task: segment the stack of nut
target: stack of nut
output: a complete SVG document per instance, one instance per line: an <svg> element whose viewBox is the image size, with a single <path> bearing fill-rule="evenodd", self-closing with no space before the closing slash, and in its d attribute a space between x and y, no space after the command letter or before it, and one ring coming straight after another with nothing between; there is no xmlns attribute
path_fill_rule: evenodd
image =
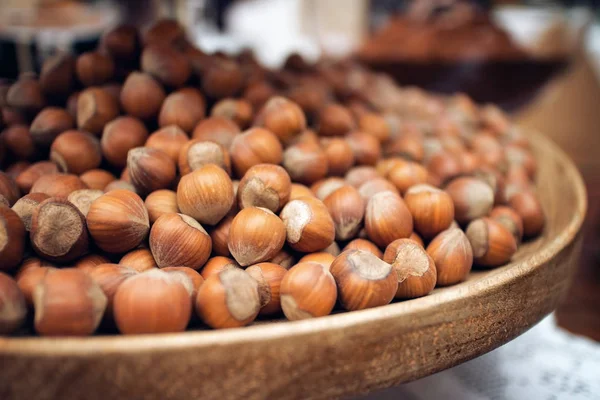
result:
<svg viewBox="0 0 600 400"><path fill-rule="evenodd" d="M235 56L202 53L188 42L181 27L173 21L160 21L141 37L134 28L121 26L104 35L97 50L76 57L58 54L45 62L39 78L25 75L2 92L2 115L0 191L0 300L0 333L27 332L27 325L41 335L89 335L98 330L128 334L184 331L188 326L237 327L282 314L290 320L327 316L335 309L359 310L426 295L435 288L465 281L473 265L485 268L508 264L522 239L541 234L545 218L533 188L536 165L527 141L500 110L492 106L479 107L463 94L441 98L413 88L403 88L351 61L321 61L311 66L294 54L280 71L263 69L248 51Z"/></svg>

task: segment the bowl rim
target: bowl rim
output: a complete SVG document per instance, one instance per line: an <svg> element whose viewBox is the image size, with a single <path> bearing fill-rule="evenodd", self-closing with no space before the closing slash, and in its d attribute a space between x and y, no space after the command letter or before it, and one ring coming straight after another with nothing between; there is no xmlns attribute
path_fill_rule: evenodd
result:
<svg viewBox="0 0 600 400"><path fill-rule="evenodd" d="M0 338L0 355L59 356L89 356L112 353L127 354L145 352L156 352L232 344L259 342L338 330L361 324L372 323L390 318L415 314L437 307L441 304L475 296L482 291L505 285L526 275L545 264L573 242L583 223L587 209L587 195L583 179L573 162L560 147L549 138L534 130L526 129L527 136L535 147L548 147L564 168L566 177L572 182L576 199L576 205L571 219L563 230L539 249L521 260L513 262L490 272L484 277L455 285L421 298L389 304L385 306L357 311L339 313L319 318L296 321L281 321L245 327L221 330L203 330L161 334L127 335L111 335L84 337L8 337Z"/></svg>

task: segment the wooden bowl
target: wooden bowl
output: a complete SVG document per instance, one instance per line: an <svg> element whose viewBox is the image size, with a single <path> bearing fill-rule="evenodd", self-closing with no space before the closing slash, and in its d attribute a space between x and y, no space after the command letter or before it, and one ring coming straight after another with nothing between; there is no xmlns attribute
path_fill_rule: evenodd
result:
<svg viewBox="0 0 600 400"><path fill-rule="evenodd" d="M216 399L233 398L256 399L328 398L361 393L402 383L440 371L483 354L520 335L553 310L565 294L576 266L581 242L580 228L586 211L586 194L580 174L564 153L549 140L537 134L531 134L531 140L539 165L538 182L547 222L543 236L521 248L511 264L494 270L473 273L469 280L458 285L438 290L426 297L368 310L338 314L313 320L264 324L239 329L158 335L79 338L0 338L0 398L4 400L17 399L162 399Z"/></svg>

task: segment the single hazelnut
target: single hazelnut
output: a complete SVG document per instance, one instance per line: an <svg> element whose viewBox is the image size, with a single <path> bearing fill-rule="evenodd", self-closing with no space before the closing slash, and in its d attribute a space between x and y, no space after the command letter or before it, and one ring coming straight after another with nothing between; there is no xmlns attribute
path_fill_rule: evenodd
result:
<svg viewBox="0 0 600 400"><path fill-rule="evenodd" d="M102 156L99 139L89 133L76 130L68 130L58 135L52 144L50 151L50 160L54 162L58 165L62 172L67 172L75 174L81 174L89 170L99 167L102 160Z"/></svg>
<svg viewBox="0 0 600 400"><path fill-rule="evenodd" d="M393 267L369 252L358 250L349 250L343 252L335 259L330 268L338 289L338 295L341 305L348 310L358 310L386 305L390 303L396 294L398 287L398 278Z"/></svg>
<svg viewBox="0 0 600 400"><path fill-rule="evenodd" d="M370 240L383 248L396 239L409 237L413 230L413 221L411 213L403 200L398 194L389 191L385 191L376 194L368 201L365 214L365 224L366 232Z"/></svg>
<svg viewBox="0 0 600 400"><path fill-rule="evenodd" d="M230 151L233 167L237 176L241 177L254 165L266 163L273 164L280 164L283 159L283 152L282 147L276 135L266 129L260 128L252 128L245 131L240 135L236 135L231 144Z"/></svg>
<svg viewBox="0 0 600 400"><path fill-rule="evenodd" d="M93 169L85 172L79 177L83 183L87 185L90 189L99 190L104 190L107 185L112 182L116 180L115 176L109 172L103 169Z"/></svg>
<svg viewBox="0 0 600 400"><path fill-rule="evenodd" d="M376 244L368 240L360 238L358 238L349 242L343 249L343 251L352 250L360 250L372 253L374 255L378 258L383 259L383 255L382 251L378 248Z"/></svg>
<svg viewBox="0 0 600 400"><path fill-rule="evenodd" d="M244 267L254 264L272 259L282 248L286 239L286 227L280 218L268 209L256 207L248 207L240 211L234 218L230 226L228 247L231 254L240 265Z"/></svg>
<svg viewBox="0 0 600 400"><path fill-rule="evenodd" d="M41 161L31 165L19 174L15 180L21 192L25 193L29 193L32 187L37 180L43 176L56 174L59 172L58 167L55 163L47 161Z"/></svg>
<svg viewBox="0 0 600 400"><path fill-rule="evenodd" d="M115 190L105 194L94 201L91 205L86 219L89 232L98 247L103 250L110 253L122 253L137 247L146 237L149 230L149 219L147 211L141 198L135 193L125 190Z"/></svg>
<svg viewBox="0 0 600 400"><path fill-rule="evenodd" d="M190 216L203 224L214 225L218 223L230 210L235 199L234 194L233 185L230 178L224 170L213 164L208 164L182 177L177 188L177 200L178 206L182 213Z"/></svg>
<svg viewBox="0 0 600 400"><path fill-rule="evenodd" d="M81 54L77 57L75 69L78 80L86 87L101 85L111 80L115 73L115 63L109 55L96 51L92 51Z"/></svg>
<svg viewBox="0 0 600 400"><path fill-rule="evenodd" d="M146 147L160 150L166 153L176 164L178 161L181 149L188 141L188 137L182 129L175 125L168 125L156 131L149 136L148 137L145 144Z"/></svg>
<svg viewBox="0 0 600 400"><path fill-rule="evenodd" d="M302 109L295 103L283 97L277 96L269 99L258 113L254 125L263 127L272 132L284 143L288 142L295 136L306 129L306 118Z"/></svg>
<svg viewBox="0 0 600 400"><path fill-rule="evenodd" d="M24 160L32 159L36 153L36 149L31 134L27 125L16 124L18 125L11 125L4 130L0 136L0 141L5 147L8 153L12 155L15 159Z"/></svg>
<svg viewBox="0 0 600 400"><path fill-rule="evenodd" d="M317 83L301 83L288 88L287 97L291 100L298 104L308 117L315 118L320 110L324 108L326 103L329 101L330 93L326 87Z"/></svg>
<svg viewBox="0 0 600 400"><path fill-rule="evenodd" d="M505 201L504 197L506 190L506 181L502 173L497 170L497 169L484 166L483 167L479 167L471 173L471 175L487 183L491 187L494 194L494 203L504 203Z"/></svg>
<svg viewBox="0 0 600 400"><path fill-rule="evenodd" d="M127 166L131 182L138 193L144 194L148 194L156 190L168 188L176 178L176 167L174 162L167 154L160 150L144 147L136 147L128 151Z"/></svg>
<svg viewBox="0 0 600 400"><path fill-rule="evenodd" d="M34 115L44 107L46 103L39 81L30 77L21 77L16 82L11 85L6 94L6 106L7 106L27 115Z"/></svg>
<svg viewBox="0 0 600 400"><path fill-rule="evenodd" d="M296 264L296 258L293 252L284 246L269 262L279 265L286 269L290 269L294 265Z"/></svg>
<svg viewBox="0 0 600 400"><path fill-rule="evenodd" d="M350 169L345 176L345 180L351 185L358 188L364 183L375 178L381 177L375 168L371 166L358 166Z"/></svg>
<svg viewBox="0 0 600 400"><path fill-rule="evenodd" d="M427 162L427 168L430 176L430 180L432 179L439 185L443 184L456 177L462 173L462 168L456 156L443 151L435 155Z"/></svg>
<svg viewBox="0 0 600 400"><path fill-rule="evenodd" d="M239 264L234 260L230 258L222 256L216 256L209 259L203 267L200 273L202 277L206 280L212 275L216 275L222 271L231 268L240 268Z"/></svg>
<svg viewBox="0 0 600 400"><path fill-rule="evenodd" d="M469 224L465 232L471 245L475 264L480 266L489 267L494 267L502 265L510 261L517 249L517 243L511 232L498 222L489 218L485 217L473 221Z"/></svg>
<svg viewBox="0 0 600 400"><path fill-rule="evenodd" d="M120 25L110 30L105 32L100 39L99 48L111 55L116 60L123 63L133 62L139 55L140 45L140 38L137 30L134 26L126 25Z"/></svg>
<svg viewBox="0 0 600 400"><path fill-rule="evenodd" d="M335 305L337 297L337 290L335 281L329 270L319 263L311 262L303 262L292 267L285 275L280 285L280 298L282 310L287 318L292 321L304 319L322 317L330 314Z"/></svg>
<svg viewBox="0 0 600 400"><path fill-rule="evenodd" d="M166 96L164 89L160 84L149 75L137 72L133 72L128 77L123 86L120 96L120 102L122 107L127 114L145 120L151 119L158 115Z"/></svg>
<svg viewBox="0 0 600 400"><path fill-rule="evenodd" d="M422 166L413 162L408 162L398 165L392 168L387 175L387 179L404 195L410 187L420 184L425 184L429 178L429 172Z"/></svg>
<svg viewBox="0 0 600 400"><path fill-rule="evenodd" d="M354 165L355 161L354 153L349 143L345 140L341 138L332 138L322 141L322 147L327 159L328 171L329 175L342 176Z"/></svg>
<svg viewBox="0 0 600 400"><path fill-rule="evenodd" d="M171 267L167 267L160 269L165 272L171 273L173 277L180 280L184 285L190 294L190 298L193 302L196 299L198 291L200 287L204 282L204 278L195 270L191 268L187 267L179 266L175 266Z"/></svg>
<svg viewBox="0 0 600 400"><path fill-rule="evenodd" d="M158 268L154 257L149 249L141 247L130 251L127 253L120 259L119 264L133 269L138 272L142 272L153 269Z"/></svg>
<svg viewBox="0 0 600 400"><path fill-rule="evenodd" d="M161 215L169 213L178 213L179 211L177 204L176 192L170 190L164 189L162 190L158 190L151 193L145 198L145 205L148 211L150 223L153 224Z"/></svg>
<svg viewBox="0 0 600 400"><path fill-rule="evenodd" d="M0 170L0 194L8 201L9 205L13 205L20 197L20 192L16 182L4 172Z"/></svg>
<svg viewBox="0 0 600 400"><path fill-rule="evenodd" d="M319 135L324 136L343 136L356 128L356 123L350 111L344 106L337 104L329 104L322 109L318 118L319 123L318 126Z"/></svg>
<svg viewBox="0 0 600 400"><path fill-rule="evenodd" d="M40 112L32 122L30 128L30 134L33 141L37 146L46 147L50 146L58 135L65 131L75 128L75 122L72 116L64 109L56 107L46 107Z"/></svg>
<svg viewBox="0 0 600 400"><path fill-rule="evenodd" d="M70 193L76 190L87 189L87 187L76 175L70 174L53 174L51 175L43 175L37 179L31 188L30 193L44 193L51 197L58 197L66 199Z"/></svg>
<svg viewBox="0 0 600 400"><path fill-rule="evenodd" d="M20 328L23 324L27 314L27 310L25 298L15 280L7 274L0 272L0 334L3 335L11 334Z"/></svg>
<svg viewBox="0 0 600 400"><path fill-rule="evenodd" d="M319 200L313 197L304 197L291 201L282 209L280 215L286 230L286 239L288 244L295 250L305 252L313 252L322 250L329 246L334 240L335 236L335 226L326 206Z"/></svg>
<svg viewBox="0 0 600 400"><path fill-rule="evenodd" d="M309 196L314 196L314 195L310 188L302 184L294 183L292 183L291 186L289 201L294 200L301 197Z"/></svg>
<svg viewBox="0 0 600 400"><path fill-rule="evenodd" d="M330 267L334 260L337 257L329 253L322 251L324 252L319 252L307 254L302 257L298 262L299 263L310 262L314 262L320 264L325 268L329 270Z"/></svg>
<svg viewBox="0 0 600 400"><path fill-rule="evenodd" d="M381 192L388 191L395 193L399 195L398 189L391 182L383 178L379 177L368 181L362 184L358 189L359 194L363 198L365 202L369 202L367 201L376 194Z"/></svg>
<svg viewBox="0 0 600 400"><path fill-rule="evenodd" d="M432 238L444 230L449 228L450 224L454 221L454 205L452 199L449 194L428 184L417 184L409 188L405 193L404 200L413 217L414 227L423 237L428 239Z"/></svg>
<svg viewBox="0 0 600 400"><path fill-rule="evenodd" d="M245 129L249 127L253 119L253 110L252 106L248 101L243 99L226 98L217 102L211 109L211 117L218 117L233 121L241 129Z"/></svg>
<svg viewBox="0 0 600 400"><path fill-rule="evenodd" d="M314 146L321 146L321 141L319 137L315 131L311 129L306 129L297 135L292 138L287 144L286 142L286 148L297 144L304 143L310 144ZM327 140L331 140L334 138L323 138L323 141ZM335 138L338 139L340 138Z"/></svg>
<svg viewBox="0 0 600 400"><path fill-rule="evenodd" d="M75 60L70 54L64 53L58 53L49 57L43 62L39 79L40 86L44 94L51 97L66 98L71 91L74 85L75 69Z"/></svg>
<svg viewBox="0 0 600 400"><path fill-rule="evenodd" d="M220 99L234 96L242 89L243 83L243 76L240 66L234 60L218 59L214 59L208 66L202 77L202 87L203 91L206 95L215 99Z"/></svg>
<svg viewBox="0 0 600 400"><path fill-rule="evenodd" d="M103 132L104 126L114 119L119 115L119 106L110 93L100 88L94 87L90 87L80 93L77 100L77 127L82 130L87 131L95 135L99 135Z"/></svg>
<svg viewBox="0 0 600 400"><path fill-rule="evenodd" d="M453 200L455 212L455 218L459 224L464 225L475 219L488 215L494 204L494 193L491 187L486 183L479 179L471 177L460 177L451 181L447 186L445 190Z"/></svg>
<svg viewBox="0 0 600 400"><path fill-rule="evenodd" d="M214 254L221 256L231 256L228 246L229 236L229 232L233 219L235 215L230 214L224 217L210 232Z"/></svg>
<svg viewBox="0 0 600 400"><path fill-rule="evenodd" d="M192 309L192 302L189 292L181 281L170 273L155 269L131 276L119 285L113 299L113 311L115 323L122 334L133 334L179 332L184 331L190 321Z"/></svg>
<svg viewBox="0 0 600 400"><path fill-rule="evenodd" d="M142 71L152 76L166 86L171 87L179 87L185 84L191 75L191 67L185 55L170 46L162 44L153 44L145 47L141 56L141 67Z"/></svg>
<svg viewBox="0 0 600 400"><path fill-rule="evenodd" d="M44 336L77 336L90 335L97 329L106 308L107 299L101 289L88 274L78 269L70 268L66 269L49 269L43 278L37 285L33 291L33 300L35 312L34 325L37 333Z"/></svg>
<svg viewBox="0 0 600 400"><path fill-rule="evenodd" d="M402 299L408 299L425 296L433 290L436 284L437 276L436 267L433 260L423 247L410 239L398 239L390 244L386 249L383 259L387 263L391 264L396 272L398 280L398 288L396 292L395 298Z"/></svg>
<svg viewBox="0 0 600 400"><path fill-rule="evenodd" d="M432 258L436 267L437 273L437 286L446 286L458 283L466 279L472 267L473 261L473 252L471 246L467 237L461 229L456 228L452 228L442 232L435 237L426 248L427 252Z"/></svg>
<svg viewBox="0 0 600 400"><path fill-rule="evenodd" d="M333 221L335 228L335 239L344 241L354 238L361 228L365 212L365 202L358 191L353 186L345 185L327 196L323 202L327 209Z"/></svg>
<svg viewBox="0 0 600 400"><path fill-rule="evenodd" d="M31 257L26 259L25 259L19 268L17 273L15 279L19 288L24 295L26 303L29 308L33 308L33 291L38 284L45 276L48 270L55 269L55 265L35 257Z"/></svg>
<svg viewBox="0 0 600 400"><path fill-rule="evenodd" d="M244 91L242 97L249 102L252 106L254 110L258 110L273 96L277 95L276 89L269 82L261 80L262 81L255 82L248 85Z"/></svg>
<svg viewBox="0 0 600 400"><path fill-rule="evenodd" d="M416 162L422 162L425 155L423 143L422 139L412 136L403 136L397 138L386 144L383 148L383 154L388 157L401 157Z"/></svg>
<svg viewBox="0 0 600 400"><path fill-rule="evenodd" d="M545 216L540 201L534 193L530 191L524 191L526 192L515 193L508 201L508 205L516 211L523 221L523 232L525 237L531 237L539 235L543 230L545 223Z"/></svg>
<svg viewBox="0 0 600 400"><path fill-rule="evenodd" d="M377 138L368 133L360 131L354 131L346 136L346 140L352 149L354 155L355 161L357 165L375 165L381 156L381 145Z"/></svg>
<svg viewBox="0 0 600 400"><path fill-rule="evenodd" d="M230 149L232 143L235 137L237 137L241 132L239 127L232 121L222 117L214 116L203 120L193 129L192 138L202 141L209 141L217 143L221 145L226 149Z"/></svg>
<svg viewBox="0 0 600 400"><path fill-rule="evenodd" d="M111 262L105 257L98 254L88 254L78 260L74 263L73 268L81 269L85 272L88 272L92 270L96 267L102 264L107 264Z"/></svg>
<svg viewBox="0 0 600 400"><path fill-rule="evenodd" d="M260 315L271 315L281 312L280 291L281 282L288 270L279 265L267 262L263 262L251 266L246 269L246 272L258 282L258 287L260 298Z"/></svg>
<svg viewBox="0 0 600 400"><path fill-rule="evenodd" d="M378 141L382 143L388 140L391 134L388 123L382 115L375 113L370 112L362 115L358 120L358 129L367 133L375 137Z"/></svg>
<svg viewBox="0 0 600 400"><path fill-rule="evenodd" d="M348 184L343 178L337 177L330 177L318 181L312 184L310 188L311 192L308 196L311 197L315 197L322 201L328 196L339 188L343 187Z"/></svg>
<svg viewBox="0 0 600 400"><path fill-rule="evenodd" d="M168 95L165 99L163 103L159 114L158 121L160 127L165 127L171 125L176 125L186 132L191 133L200 120L204 118L206 111L206 103L202 94L199 90L189 87L174 92Z"/></svg>
<svg viewBox="0 0 600 400"><path fill-rule="evenodd" d="M104 315L104 320L108 321L112 321L114 308L114 298L117 290L124 281L137 274L137 271L127 267L116 264L106 263L95 266L85 272L93 279L103 292L107 299L106 309Z"/></svg>
<svg viewBox="0 0 600 400"><path fill-rule="evenodd" d="M127 163L127 158L129 150L144 145L148 137L148 132L142 122L134 117L124 116L115 119L106 125L101 140L101 147L103 155L109 163L116 167L125 167Z"/></svg>
<svg viewBox="0 0 600 400"><path fill-rule="evenodd" d="M220 144L210 141L204 141L196 139L192 139L181 147L178 162L179 169L182 176L187 174L209 164L213 164L223 169L229 174L231 173L231 159L228 151Z"/></svg>
<svg viewBox="0 0 600 400"><path fill-rule="evenodd" d="M502 225L512 234L515 239L517 245L520 243L523 237L524 230L523 225L523 221L520 215L513 209L509 207L505 206L498 206L493 208L490 214L490 218L494 220Z"/></svg>
<svg viewBox="0 0 600 400"><path fill-rule="evenodd" d="M115 180L107 185L104 189L104 192L107 193L114 190L126 190L130 191L134 193L138 193L135 187L129 182L122 180Z"/></svg>
<svg viewBox="0 0 600 400"><path fill-rule="evenodd" d="M277 165L267 164L259 164L252 167L246 172L239 185L237 196L239 207L241 209L249 207L261 207L266 208L274 212L278 212L288 201L291 193L291 181L289 176L285 169Z"/></svg>
<svg viewBox="0 0 600 400"><path fill-rule="evenodd" d="M143 36L143 41L145 45L152 44L159 44L175 46L186 41L186 33L184 27L175 20L169 19L159 19L149 28Z"/></svg>
<svg viewBox="0 0 600 400"><path fill-rule="evenodd" d="M326 177L328 171L327 156L319 146L308 143L299 143L287 148L283 154L283 166L288 172L293 181L305 184L311 184Z"/></svg>

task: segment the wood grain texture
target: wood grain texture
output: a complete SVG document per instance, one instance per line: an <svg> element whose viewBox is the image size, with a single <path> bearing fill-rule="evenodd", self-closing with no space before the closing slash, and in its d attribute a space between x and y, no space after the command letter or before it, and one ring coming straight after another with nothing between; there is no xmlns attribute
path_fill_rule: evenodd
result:
<svg viewBox="0 0 600 400"><path fill-rule="evenodd" d="M476 357L505 343L524 332L555 308L566 292L577 261L581 242L579 233L586 209L585 191L580 175L569 159L551 141L532 133L531 138L539 164L538 184L548 223L542 237L523 246L511 264L495 270L474 273L466 283L434 291L430 296L374 309L340 314L313 320L264 324L225 331L206 331L152 336L98 337L79 339L9 338L0 340L0 399L162 399L259 399L332 398L384 388L431 374Z"/></svg>

